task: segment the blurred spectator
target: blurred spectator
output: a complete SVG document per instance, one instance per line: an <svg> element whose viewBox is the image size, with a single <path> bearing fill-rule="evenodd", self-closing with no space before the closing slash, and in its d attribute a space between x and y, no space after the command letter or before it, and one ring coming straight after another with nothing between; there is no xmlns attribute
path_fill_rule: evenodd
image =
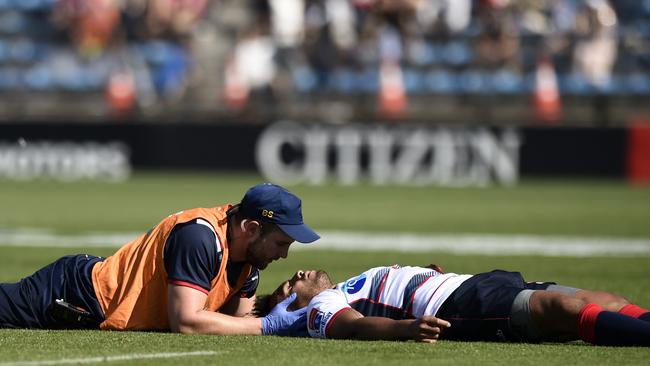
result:
<svg viewBox="0 0 650 366"><path fill-rule="evenodd" d="M466 30L470 23L471 18L472 0L423 0L416 3L416 11L415 15L417 20L424 28L431 29L437 24L446 32L453 34L460 33Z"/></svg>
<svg viewBox="0 0 650 366"><path fill-rule="evenodd" d="M146 23L150 36L155 37L172 38L189 36L196 23L204 14L208 4L208 0L149 0L147 3L147 10Z"/></svg>
<svg viewBox="0 0 650 366"><path fill-rule="evenodd" d="M292 49L297 47L302 43L304 36L304 21L305 5L303 0L269 0L271 11L271 32L276 44L280 48L287 48Z"/></svg>
<svg viewBox="0 0 650 366"><path fill-rule="evenodd" d="M74 0L60 0L57 4L54 15L60 26L68 29L71 34L71 37L80 54L86 57L95 57L100 55L108 45L119 25L120 19L120 10L115 0L86 0L82 1Z"/></svg>
<svg viewBox="0 0 650 366"><path fill-rule="evenodd" d="M481 32L477 39L477 63L481 66L492 69L506 68L519 69L519 34L517 30L515 21L516 15L508 0L486 0L481 2L478 11L478 20L481 28Z"/></svg>
<svg viewBox="0 0 650 366"><path fill-rule="evenodd" d="M262 29L255 27L248 32L236 45L231 59L226 70L226 100L231 102L231 107L237 109L242 107L246 104L249 94L255 95L259 95L265 98L272 98L273 94L272 84L274 80L276 72L275 64L273 60L275 52L275 46L270 36L264 33Z"/></svg>
<svg viewBox="0 0 650 366"><path fill-rule="evenodd" d="M581 74L593 85L600 89L604 88L610 80L612 69L616 59L618 42L617 33L617 17L612 8L606 0L587 0L584 5L577 14L575 32L577 36L577 40L574 50L574 65L575 71Z"/></svg>
<svg viewBox="0 0 650 366"><path fill-rule="evenodd" d="M410 102L415 96L528 95L536 92L540 60L554 70L558 96L565 94L584 96L619 94L650 95L650 1L564 0L137 0L47 0L28 7L14 6L14 0L0 10L0 90L24 90L55 94L61 91L98 95L105 99L108 109L151 115L180 105L189 110L243 109L249 102L268 103L269 110L293 107L295 101L309 103L338 99L352 108L367 106L385 111L383 117L409 118Z"/></svg>

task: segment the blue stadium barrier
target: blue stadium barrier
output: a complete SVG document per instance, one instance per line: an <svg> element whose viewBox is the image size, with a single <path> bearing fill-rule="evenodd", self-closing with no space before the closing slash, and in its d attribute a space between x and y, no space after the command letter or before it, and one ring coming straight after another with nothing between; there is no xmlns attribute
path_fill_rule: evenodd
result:
<svg viewBox="0 0 650 366"><path fill-rule="evenodd" d="M430 92L442 94L455 94L459 92L459 87L456 75L445 70L434 70L426 74L424 83L425 89Z"/></svg>
<svg viewBox="0 0 650 366"><path fill-rule="evenodd" d="M308 93L312 92L316 89L318 85L318 81L316 76L312 69L306 65L302 65L291 70L292 78L294 87L298 92L303 93Z"/></svg>
<svg viewBox="0 0 650 366"><path fill-rule="evenodd" d="M421 71L410 68L403 68L403 75L404 85L405 89L408 94L418 94L422 93L425 89L425 75Z"/></svg>
<svg viewBox="0 0 650 366"><path fill-rule="evenodd" d="M626 89L629 94L640 95L644 95L650 93L650 78L648 75L638 72L640 73L632 73L627 75L623 77L625 84Z"/></svg>
<svg viewBox="0 0 650 366"><path fill-rule="evenodd" d="M0 90L14 90L20 88L21 84L20 78L18 70L14 67L0 67Z"/></svg>
<svg viewBox="0 0 650 366"><path fill-rule="evenodd" d="M376 93L379 89L379 74L377 69L373 68L367 68L358 74L359 90L364 93Z"/></svg>
<svg viewBox="0 0 650 366"><path fill-rule="evenodd" d="M524 81L521 75L510 70L502 69L487 75L487 82L490 90L500 94L512 94L525 93L526 91Z"/></svg>
<svg viewBox="0 0 650 366"><path fill-rule="evenodd" d="M0 0L0 9L13 9L23 11L43 11L50 10L58 0Z"/></svg>
<svg viewBox="0 0 650 366"><path fill-rule="evenodd" d="M625 83L624 85L623 78L618 74L614 74L611 78L608 86L607 90L608 94L619 95L627 93Z"/></svg>
<svg viewBox="0 0 650 366"><path fill-rule="evenodd" d="M23 74L23 83L25 87L30 90L39 91L44 91L51 90L53 86L52 79L52 74L49 67L45 64L40 64L32 67L26 70Z"/></svg>
<svg viewBox="0 0 650 366"><path fill-rule="evenodd" d="M473 54L469 46L466 42L462 41L451 41L442 49L444 61L449 65L453 67L458 67L467 65L472 62Z"/></svg>
<svg viewBox="0 0 650 366"><path fill-rule="evenodd" d="M439 52L436 48L435 44L428 42L417 42L408 48L408 57L411 62L415 65L420 66L430 66L436 64L439 60Z"/></svg>
<svg viewBox="0 0 650 366"><path fill-rule="evenodd" d="M358 90L356 87L354 78L353 73L349 70L345 68L336 68L331 74L330 81L331 89L334 91L339 93L350 94L356 93Z"/></svg>
<svg viewBox="0 0 650 366"><path fill-rule="evenodd" d="M110 60L104 57L82 65L81 77L86 89L92 91L96 91L104 89L108 80L111 67L110 66Z"/></svg>
<svg viewBox="0 0 650 366"><path fill-rule="evenodd" d="M19 34L23 32L27 31L27 27L28 21L23 13L15 11L8 11L0 13L0 33L12 35Z"/></svg>
<svg viewBox="0 0 650 366"><path fill-rule="evenodd" d="M459 73L458 78L458 83L460 91L465 93L474 94L485 94L491 92L491 85L489 84L485 73L477 70L470 70Z"/></svg>
<svg viewBox="0 0 650 366"><path fill-rule="evenodd" d="M8 43L8 50L11 60L15 62L22 63L29 63L34 62L37 58L38 52L36 44L32 40L25 38L23 38L18 40Z"/></svg>
<svg viewBox="0 0 650 366"><path fill-rule="evenodd" d="M558 83L560 90L561 94L576 95L590 95L594 93L594 89L590 82L582 75L577 73L568 73L570 74L562 75L558 76Z"/></svg>
<svg viewBox="0 0 650 366"><path fill-rule="evenodd" d="M9 58L9 50L7 44L4 40L0 39L0 65L6 62Z"/></svg>
<svg viewBox="0 0 650 366"><path fill-rule="evenodd" d="M152 41L141 44L140 48L144 56L146 61L152 64L163 64L169 59L173 57L176 51L177 46L173 43L161 40L155 40L157 41Z"/></svg>

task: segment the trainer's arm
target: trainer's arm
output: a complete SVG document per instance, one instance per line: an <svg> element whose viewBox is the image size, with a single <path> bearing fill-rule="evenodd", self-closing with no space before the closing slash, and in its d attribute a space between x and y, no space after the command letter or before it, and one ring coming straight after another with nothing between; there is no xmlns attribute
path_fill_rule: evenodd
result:
<svg viewBox="0 0 650 366"><path fill-rule="evenodd" d="M432 316L427 316L417 319L397 320L381 317L365 317L353 309L346 309L333 320L327 333L327 338L344 339L385 340L407 340L411 339L423 342L432 343L437 341L439 335L443 329L451 326L448 322Z"/></svg>
<svg viewBox="0 0 650 366"><path fill-rule="evenodd" d="M262 322L260 318L246 317L237 317L216 312L204 310L204 306L207 299L207 294L189 287L168 284L168 314L170 326L172 332L229 335L262 335Z"/></svg>

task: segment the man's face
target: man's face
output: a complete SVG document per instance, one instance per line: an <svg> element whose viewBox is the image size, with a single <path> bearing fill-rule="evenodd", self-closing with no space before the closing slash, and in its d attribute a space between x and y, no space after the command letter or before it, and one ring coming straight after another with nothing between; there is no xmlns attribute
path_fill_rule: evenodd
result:
<svg viewBox="0 0 650 366"><path fill-rule="evenodd" d="M333 283L326 272L321 270L309 270L307 271L299 270L289 280L285 281L272 293L271 304L272 307L286 298L293 293L297 294L296 300L291 304L290 308L297 309L308 305L312 298L322 291L333 287Z"/></svg>
<svg viewBox="0 0 650 366"><path fill-rule="evenodd" d="M280 258L287 258L289 247L293 243L293 239L280 230L273 230L258 238L250 243L246 251L246 261L261 270L265 269L271 262Z"/></svg>

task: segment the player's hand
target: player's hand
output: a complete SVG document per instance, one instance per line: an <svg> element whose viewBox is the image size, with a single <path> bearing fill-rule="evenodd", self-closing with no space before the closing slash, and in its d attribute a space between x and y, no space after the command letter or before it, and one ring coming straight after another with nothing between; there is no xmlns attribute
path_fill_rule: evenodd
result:
<svg viewBox="0 0 650 366"><path fill-rule="evenodd" d="M287 308L296 299L296 294L294 293L288 297L273 308L268 315L262 318L262 335L275 335L286 336L299 334L299 329L302 325L306 330L306 316L305 316L307 309L306 307L293 311L288 311Z"/></svg>
<svg viewBox="0 0 650 366"><path fill-rule="evenodd" d="M410 327L411 336L410 338L420 342L435 343L444 329L448 328L452 325L447 321L431 316L424 316L415 320L414 320Z"/></svg>

